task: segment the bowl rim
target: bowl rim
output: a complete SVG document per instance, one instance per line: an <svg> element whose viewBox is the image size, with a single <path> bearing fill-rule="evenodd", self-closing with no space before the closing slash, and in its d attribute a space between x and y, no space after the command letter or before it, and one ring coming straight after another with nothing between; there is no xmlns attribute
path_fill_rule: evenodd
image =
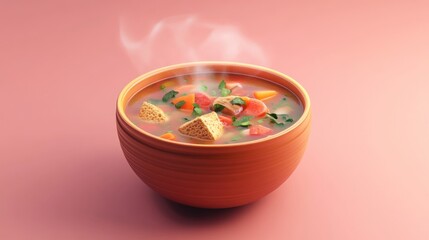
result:
<svg viewBox="0 0 429 240"><path fill-rule="evenodd" d="M194 62L182 63L166 66L149 71L137 77L126 85L121 91L118 97L116 106L119 116L126 124L139 133L159 141L161 141L167 144L172 144L178 146L194 147L213 148L219 148L243 146L251 145L277 138L290 132L300 126L310 114L311 105L309 96L306 90L295 80L286 74L270 68L252 64L227 61L198 61ZM138 128L135 124L132 123L125 113L125 107L121 106L126 106L125 99L129 91L139 83L149 77L160 73L166 71L183 68L201 66L209 66L218 65L225 66L232 66L248 68L265 72L278 76L289 82L296 87L296 88L302 96L304 101L302 101L304 109L303 113L296 122L284 130L272 135L262 138L250 141L236 143L220 144L201 144L189 143L167 140ZM291 93L297 95L296 91Z"/></svg>

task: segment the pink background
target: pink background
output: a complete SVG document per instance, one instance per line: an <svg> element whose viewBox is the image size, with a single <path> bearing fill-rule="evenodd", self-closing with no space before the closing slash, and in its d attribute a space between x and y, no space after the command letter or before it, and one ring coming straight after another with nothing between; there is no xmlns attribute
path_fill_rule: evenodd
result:
<svg viewBox="0 0 429 240"><path fill-rule="evenodd" d="M427 1L230 1L104 1L14 1L0 2L0 100L2 111L0 118L0 239L429 239L429 100L429 5ZM227 210L202 210L185 207L165 201L145 186L133 173L123 157L116 135L114 114L116 97L124 85L142 72L134 67L119 38L119 19L125 17L130 22L138 37L147 33L152 25L163 18L181 14L196 14L207 21L234 25L263 48L269 61L268 66L287 73L299 81L309 92L313 106L313 131L305 157L298 168L287 182L269 196L249 206ZM181 57L171 54L166 61L179 63Z"/></svg>

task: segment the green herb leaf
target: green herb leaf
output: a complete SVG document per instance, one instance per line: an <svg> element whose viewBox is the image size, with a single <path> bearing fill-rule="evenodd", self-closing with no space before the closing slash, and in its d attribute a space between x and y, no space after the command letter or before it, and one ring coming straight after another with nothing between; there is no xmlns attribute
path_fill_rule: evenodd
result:
<svg viewBox="0 0 429 240"><path fill-rule="evenodd" d="M237 105L241 106L245 104L245 102L242 98L238 97L235 97L235 98L231 100L231 104L236 105Z"/></svg>
<svg viewBox="0 0 429 240"><path fill-rule="evenodd" d="M175 104L176 109L180 109L186 102L183 100L180 101Z"/></svg>
<svg viewBox="0 0 429 240"><path fill-rule="evenodd" d="M213 108L215 112L219 112L221 111L226 107L220 104L214 104Z"/></svg>
<svg viewBox="0 0 429 240"><path fill-rule="evenodd" d="M266 117L270 119L270 122L275 124L278 125L284 125L284 123L278 120L278 115L275 113L268 113L267 112Z"/></svg>
<svg viewBox="0 0 429 240"><path fill-rule="evenodd" d="M225 97L229 95L231 92L231 90L224 88L222 89L221 90L221 96Z"/></svg>
<svg viewBox="0 0 429 240"><path fill-rule="evenodd" d="M243 117L239 119L233 118L233 126L240 127L247 127L251 125L250 121L252 118L252 116L243 116Z"/></svg>
<svg viewBox="0 0 429 240"><path fill-rule="evenodd" d="M200 107L197 103L193 103L193 107L194 106L192 114L195 116L201 116L203 113L202 109Z"/></svg>
<svg viewBox="0 0 429 240"><path fill-rule="evenodd" d="M212 96L217 96L218 94L219 93L215 90L212 90L211 93Z"/></svg>
<svg viewBox="0 0 429 240"><path fill-rule="evenodd" d="M226 88L226 82L223 80L222 80L219 85L218 88L221 90Z"/></svg>
<svg viewBox="0 0 429 240"><path fill-rule="evenodd" d="M280 115L285 122L293 122L294 120L287 114L282 114Z"/></svg>
<svg viewBox="0 0 429 240"><path fill-rule="evenodd" d="M190 121L190 119L186 117L185 117L182 119L186 122Z"/></svg>
<svg viewBox="0 0 429 240"><path fill-rule="evenodd" d="M172 90L168 92L163 96L162 100L163 102L167 102L176 96L179 92Z"/></svg>
<svg viewBox="0 0 429 240"><path fill-rule="evenodd" d="M264 119L259 119L257 122L261 124L262 123L264 122Z"/></svg>
<svg viewBox="0 0 429 240"><path fill-rule="evenodd" d="M208 88L206 85L202 85L201 88L202 91L207 92Z"/></svg>
<svg viewBox="0 0 429 240"><path fill-rule="evenodd" d="M268 113L267 112L266 117L270 119L270 122L275 124L279 126L283 126L288 122L293 122L293 119L287 114L282 114ZM281 117L281 119L278 118Z"/></svg>

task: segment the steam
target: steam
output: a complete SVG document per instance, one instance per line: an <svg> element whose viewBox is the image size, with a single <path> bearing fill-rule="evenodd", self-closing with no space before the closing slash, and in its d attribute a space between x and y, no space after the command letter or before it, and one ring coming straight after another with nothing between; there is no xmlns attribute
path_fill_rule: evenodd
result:
<svg viewBox="0 0 429 240"><path fill-rule="evenodd" d="M263 51L259 45L247 37L235 26L212 23L203 21L194 16L176 16L164 19L156 23L142 39L135 39L131 37L133 33L126 28L126 24L122 20L120 26L120 40L136 68L141 72L154 68L183 62L217 60L215 61L234 61L250 63L261 65L267 65L267 60Z"/></svg>

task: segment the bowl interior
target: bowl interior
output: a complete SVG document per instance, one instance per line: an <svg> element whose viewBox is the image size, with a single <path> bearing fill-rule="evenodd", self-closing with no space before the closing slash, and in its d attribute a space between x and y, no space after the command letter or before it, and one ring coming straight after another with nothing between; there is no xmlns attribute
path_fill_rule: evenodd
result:
<svg viewBox="0 0 429 240"><path fill-rule="evenodd" d="M169 66L157 69L140 76L125 86L118 98L117 107L118 115L125 121L127 125L143 135L147 135L155 139L163 141L169 144L189 145L210 147L242 145L266 140L265 138L246 142L227 144L193 144L166 140L146 132L134 125L125 114L125 109L130 99L142 89L150 85L168 78L186 75L204 73L232 73L246 75L264 79L285 87L295 94L302 104L304 109L302 116L291 126L283 131L272 136L273 139L278 135L283 135L300 125L310 112L310 101L307 93L303 87L289 76L271 69L259 66L247 64L230 62L193 62Z"/></svg>

